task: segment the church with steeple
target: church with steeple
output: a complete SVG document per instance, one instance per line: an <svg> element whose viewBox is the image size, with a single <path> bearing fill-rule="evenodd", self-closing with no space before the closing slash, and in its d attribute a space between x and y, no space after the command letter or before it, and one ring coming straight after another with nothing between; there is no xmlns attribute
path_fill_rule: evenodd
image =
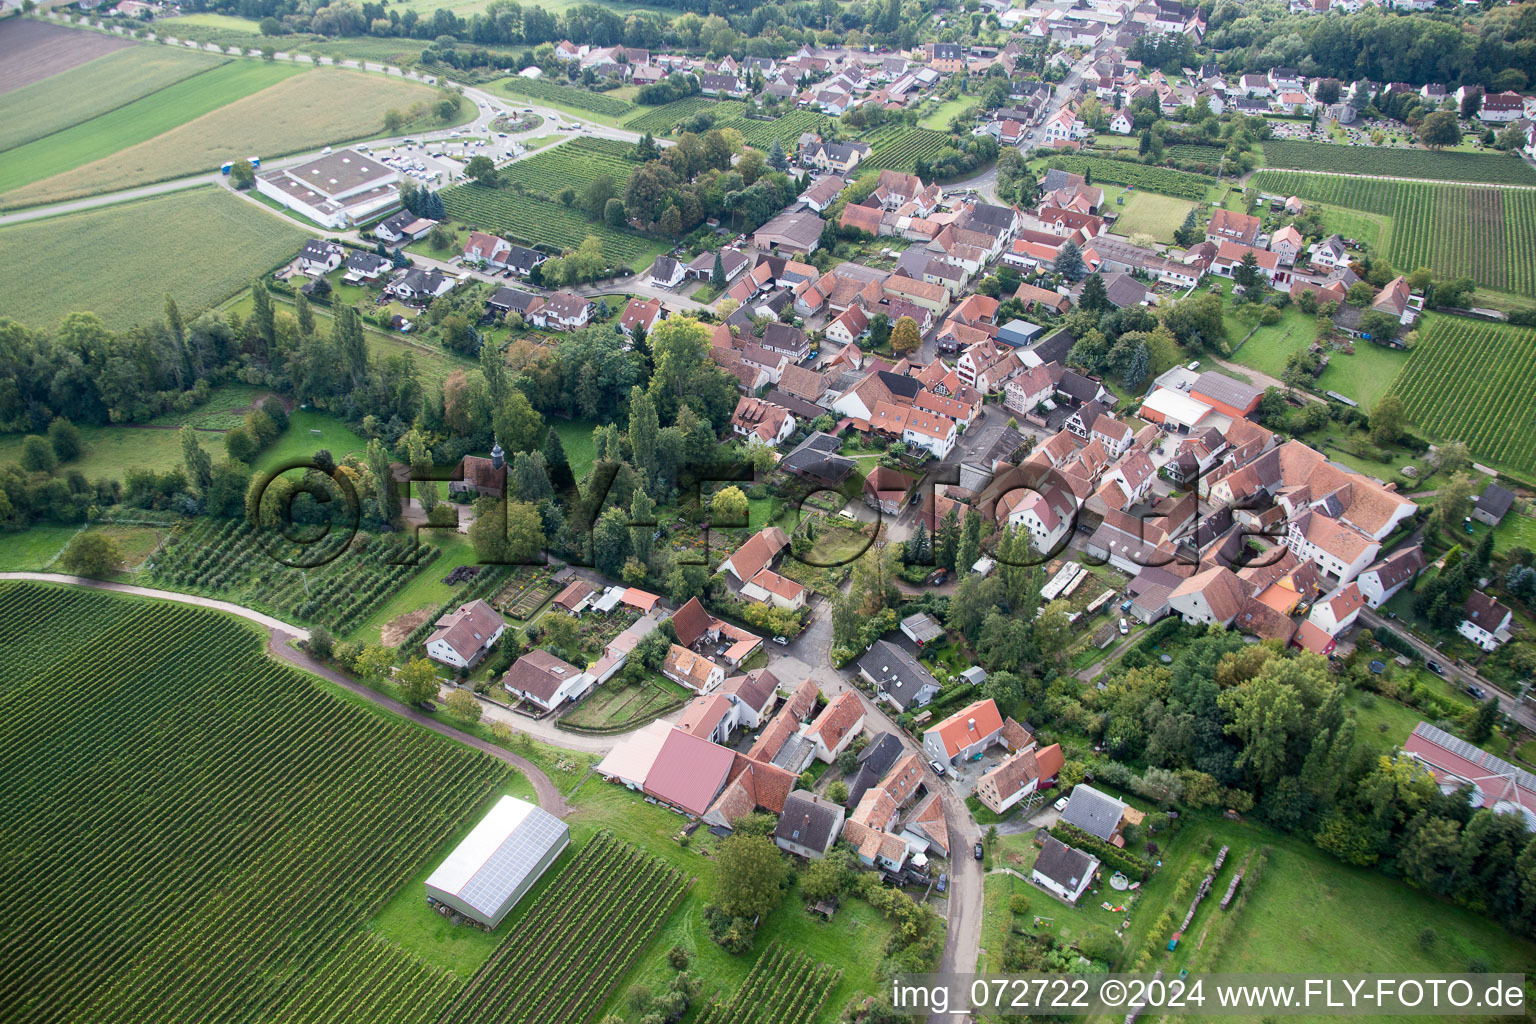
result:
<svg viewBox="0 0 1536 1024"><path fill-rule="evenodd" d="M464 456L448 486L449 494L460 494L475 497L495 497L500 498L505 496L507 470L504 451L497 441L491 450L489 458L474 456Z"/></svg>

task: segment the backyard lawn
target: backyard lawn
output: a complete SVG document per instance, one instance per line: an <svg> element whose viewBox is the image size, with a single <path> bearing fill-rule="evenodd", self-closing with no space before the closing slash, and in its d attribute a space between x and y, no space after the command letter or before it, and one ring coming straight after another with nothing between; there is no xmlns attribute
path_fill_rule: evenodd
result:
<svg viewBox="0 0 1536 1024"><path fill-rule="evenodd" d="M1386 393L1409 356L1408 352L1384 348L1369 342L1356 341L1353 354L1333 352L1328 366L1319 378L1318 385L1322 390L1333 390L1357 400L1365 411L1371 410Z"/></svg>
<svg viewBox="0 0 1536 1024"><path fill-rule="evenodd" d="M617 679L601 686L578 706L562 717L562 722L586 728L634 728L678 705L690 695L690 691L655 672L650 677L633 684L622 684Z"/></svg>
<svg viewBox="0 0 1536 1024"><path fill-rule="evenodd" d="M961 96L942 103L918 121L918 126L939 131L947 131L951 120L969 107L977 105L975 97L969 96Z"/></svg>
<svg viewBox="0 0 1536 1024"><path fill-rule="evenodd" d="M1106 193L1106 209L1117 210L1120 215L1114 226L1115 233L1129 237L1138 233L1146 233L1160 242L1172 244L1175 231L1183 224L1194 204L1184 200L1142 190L1132 193L1123 207L1111 206Z"/></svg>
<svg viewBox="0 0 1536 1024"><path fill-rule="evenodd" d="M1315 320L1293 305L1286 307L1279 322L1271 325L1260 325L1246 342L1241 341L1254 327L1239 318L1229 304L1223 310L1223 320L1229 340L1234 345L1242 344L1228 358L1232 361L1277 378L1281 376L1287 360L1294 352L1304 350L1316 338ZM1342 358L1336 352L1334 358Z"/></svg>

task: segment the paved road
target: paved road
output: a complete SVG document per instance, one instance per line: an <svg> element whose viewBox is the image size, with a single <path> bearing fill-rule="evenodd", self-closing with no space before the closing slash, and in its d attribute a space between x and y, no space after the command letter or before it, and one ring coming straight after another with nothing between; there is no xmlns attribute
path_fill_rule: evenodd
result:
<svg viewBox="0 0 1536 1024"><path fill-rule="evenodd" d="M1039 120L1040 125L1044 125L1066 103L1082 80L1082 75L1093 63L1098 53L1096 49L1086 54L1083 59L1074 65L1062 82L1056 84L1053 94ZM946 190L976 189L987 202L998 203L996 192L997 169L995 164L971 178L950 183ZM1023 140L1016 147L1027 160L1033 155L1035 150L1044 146L1043 134L1038 127L1033 130L1036 138Z"/></svg>
<svg viewBox="0 0 1536 1024"><path fill-rule="evenodd" d="M496 745L447 725L369 687L323 663L291 644L292 640L308 640L309 632L302 628L238 605L205 597L62 574L26 572L0 572L0 579L23 580L64 584L135 595L204 607L239 616L267 628L269 632L269 653L301 669L326 679L434 732L479 750L518 769L527 777L534 789L540 806L558 816L567 815L569 807L555 784L533 763Z"/></svg>
<svg viewBox="0 0 1536 1024"><path fill-rule="evenodd" d="M1502 710L1525 728L1536 731L1536 709L1528 702L1523 702L1478 674L1474 669L1457 665L1452 658L1410 633L1403 622L1387 619L1372 610L1362 608L1360 616L1361 623L1371 628L1386 627L1409 643L1427 660L1434 660L1442 667L1444 676L1463 689L1469 685L1478 686L1498 699Z"/></svg>

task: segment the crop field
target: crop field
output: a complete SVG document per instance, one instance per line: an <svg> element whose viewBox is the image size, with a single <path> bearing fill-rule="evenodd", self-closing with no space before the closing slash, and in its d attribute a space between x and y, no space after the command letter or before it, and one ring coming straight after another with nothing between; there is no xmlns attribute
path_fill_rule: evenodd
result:
<svg viewBox="0 0 1536 1024"><path fill-rule="evenodd" d="M1343 206L1393 218L1384 243L1389 260L1404 271L1426 265L1441 275L1469 276L1482 287L1536 297L1536 261L1510 256L1536 250L1536 189L1485 188L1418 182L1397 182L1290 171L1261 171L1253 178L1257 187L1269 193L1292 194L1313 202Z"/></svg>
<svg viewBox="0 0 1536 1024"><path fill-rule="evenodd" d="M219 190L203 188L0 227L0 279L5 280L5 314L34 327L54 327L67 312L93 311L112 329L123 329L162 316L164 291L173 294L188 321L200 311L218 304L301 247L309 234ZM93 274L47 273L42 268L81 267L99 258L101 253L113 253L110 301L104 301L101 278Z"/></svg>
<svg viewBox="0 0 1536 1024"><path fill-rule="evenodd" d="M524 96L537 101L541 100L595 113L606 116L621 118L634 109L634 105L624 100L583 89L540 80L532 80L514 77L503 82L503 90L510 94Z"/></svg>
<svg viewBox="0 0 1536 1024"><path fill-rule="evenodd" d="M129 40L90 31L70 29L31 19L9 18L0 23L0 52L5 53L5 61L0 64L0 93L11 91L79 66L109 53L135 45Z"/></svg>
<svg viewBox="0 0 1536 1024"><path fill-rule="evenodd" d="M0 194L12 193L21 187L63 174L144 143L202 116L302 72L297 65L255 61L232 61L173 84L141 99L0 155ZM127 178L109 181L112 185L125 187L137 180ZM26 202L6 194L6 203ZM188 173L205 167L187 166ZM53 192L40 190L45 199ZM122 168L116 159L113 167Z"/></svg>
<svg viewBox="0 0 1536 1024"><path fill-rule="evenodd" d="M888 127L880 129L868 136L867 140L871 147L870 155L860 163L860 167L875 169L889 169L911 174L918 160L932 158L949 144L949 136L945 133L919 128Z"/></svg>
<svg viewBox="0 0 1536 1024"><path fill-rule="evenodd" d="M712 1002L697 1018L699 1024L774 1024L778 1022L814 1020L843 973L775 943L757 961L747 979L729 1003Z"/></svg>
<svg viewBox="0 0 1536 1024"><path fill-rule="evenodd" d="M35 205L217 169L224 160L247 155L277 156L368 137L381 133L385 112L433 100L439 92L425 85L329 67L305 71L241 99L223 103L218 109L112 155L7 194L2 201L9 205ZM168 92L197 85L209 76L224 73L220 67L139 102L155 104ZM102 117L32 145L52 144L66 134L91 129ZM231 65L240 68L274 68L291 73L294 67L244 61ZM24 147L0 158L0 166L30 147Z"/></svg>
<svg viewBox="0 0 1536 1024"><path fill-rule="evenodd" d="M553 199L566 187L574 188L578 194L600 175L607 175L613 179L622 195L624 185L638 163L631 158L632 144L617 140L590 138L574 138L549 150L513 163L503 170L502 177L507 184L518 183L530 191Z"/></svg>
<svg viewBox="0 0 1536 1024"><path fill-rule="evenodd" d="M641 107L627 117L624 122L625 126L636 132L649 132L655 135L670 134L678 123L706 111L716 113L718 119L739 116L745 109L745 105L731 101L719 101L706 96L695 95L656 107Z"/></svg>
<svg viewBox="0 0 1536 1024"><path fill-rule="evenodd" d="M357 938L366 922L510 776L505 765L321 689L314 680L263 654L261 633L215 611L71 588L16 582L0 587L0 738L7 784L7 826L0 836L0 875L10 896L0 908L6 952L0 972L0 1001L7 1019L42 1024L64 1021L322 1019L303 1007L367 1007L361 1015L326 1019L421 1020L444 1002L458 982L395 948ZM59 715L54 683L67 677L76 683L68 715Z"/></svg>
<svg viewBox="0 0 1536 1024"><path fill-rule="evenodd" d="M358 535L367 547L352 546L333 561L303 571L276 561L263 545L263 538L243 519L222 520L204 518L171 536L147 573L166 589L223 597L268 610L285 620L320 623L338 633L347 634L435 559L436 549L400 535Z"/></svg>
<svg viewBox="0 0 1536 1024"><path fill-rule="evenodd" d="M1260 170L1252 178L1253 185L1265 193L1283 195L1295 195L1307 201L1347 207L1372 213L1390 215L1394 212L1398 186L1397 182L1293 171Z"/></svg>
<svg viewBox="0 0 1536 1024"><path fill-rule="evenodd" d="M1331 173L1375 175L1385 177L1416 178L1469 183L1536 185L1536 171L1515 155L1354 146L1293 140L1270 140L1262 143L1266 164L1273 168L1287 168Z"/></svg>
<svg viewBox="0 0 1536 1024"><path fill-rule="evenodd" d="M1536 330L1478 322L1454 317L1432 317L1419 332L1419 340L1390 390L1403 399L1409 419L1436 440L1463 440L1476 455L1529 473L1536 472L1536 449L1530 442L1536 427Z"/></svg>
<svg viewBox="0 0 1536 1024"><path fill-rule="evenodd" d="M0 153L86 121L150 95L170 85L206 71L226 61L217 55L157 47L140 46L118 51L24 87L0 94Z"/></svg>
<svg viewBox="0 0 1536 1024"><path fill-rule="evenodd" d="M609 993L665 923L691 884L681 872L604 831L593 838L515 926L482 969L471 980L441 1018L442 1024L485 1021L559 1021L565 1024L579 1024L594 1017Z"/></svg>
<svg viewBox="0 0 1536 1024"><path fill-rule="evenodd" d="M471 182L442 191L448 217L478 229L489 231L528 245L543 245L560 250L575 250L588 235L596 235L601 241L604 253L610 261L634 264L639 260L648 260L663 247L662 243L610 228L602 223L590 221L584 214L556 203L500 189L490 189Z"/></svg>
<svg viewBox="0 0 1536 1024"><path fill-rule="evenodd" d="M1094 183L1118 184L1142 189L1196 202L1206 199L1208 189L1216 183L1213 178L1161 167L1152 167L1127 161L1072 155L1050 156L1046 166L1058 167L1073 173L1090 173Z"/></svg>
<svg viewBox="0 0 1536 1024"><path fill-rule="evenodd" d="M1225 147L1217 145L1183 144L1174 144L1165 150L1166 155L1178 161L1205 164L1214 172L1225 151Z"/></svg>
<svg viewBox="0 0 1536 1024"><path fill-rule="evenodd" d="M761 120L739 116L717 119L716 128L730 128L740 133L746 145L766 151L770 149L774 140L778 140L788 155L796 151L800 135L806 132L822 132L830 122L826 115L811 110L795 109L774 120Z"/></svg>

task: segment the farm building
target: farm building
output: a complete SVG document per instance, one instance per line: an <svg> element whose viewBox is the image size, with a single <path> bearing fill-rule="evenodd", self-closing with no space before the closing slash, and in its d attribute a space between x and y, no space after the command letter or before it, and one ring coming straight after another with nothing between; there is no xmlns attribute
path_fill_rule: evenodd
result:
<svg viewBox="0 0 1536 1024"><path fill-rule="evenodd" d="M559 819L531 803L505 795L429 877L425 883L428 899L449 907L493 930L570 843L569 828Z"/></svg>
<svg viewBox="0 0 1536 1024"><path fill-rule="evenodd" d="M256 178L256 189L260 193L328 228L340 229L365 221L399 203L399 172L351 149L343 149L297 166L260 173Z"/></svg>

